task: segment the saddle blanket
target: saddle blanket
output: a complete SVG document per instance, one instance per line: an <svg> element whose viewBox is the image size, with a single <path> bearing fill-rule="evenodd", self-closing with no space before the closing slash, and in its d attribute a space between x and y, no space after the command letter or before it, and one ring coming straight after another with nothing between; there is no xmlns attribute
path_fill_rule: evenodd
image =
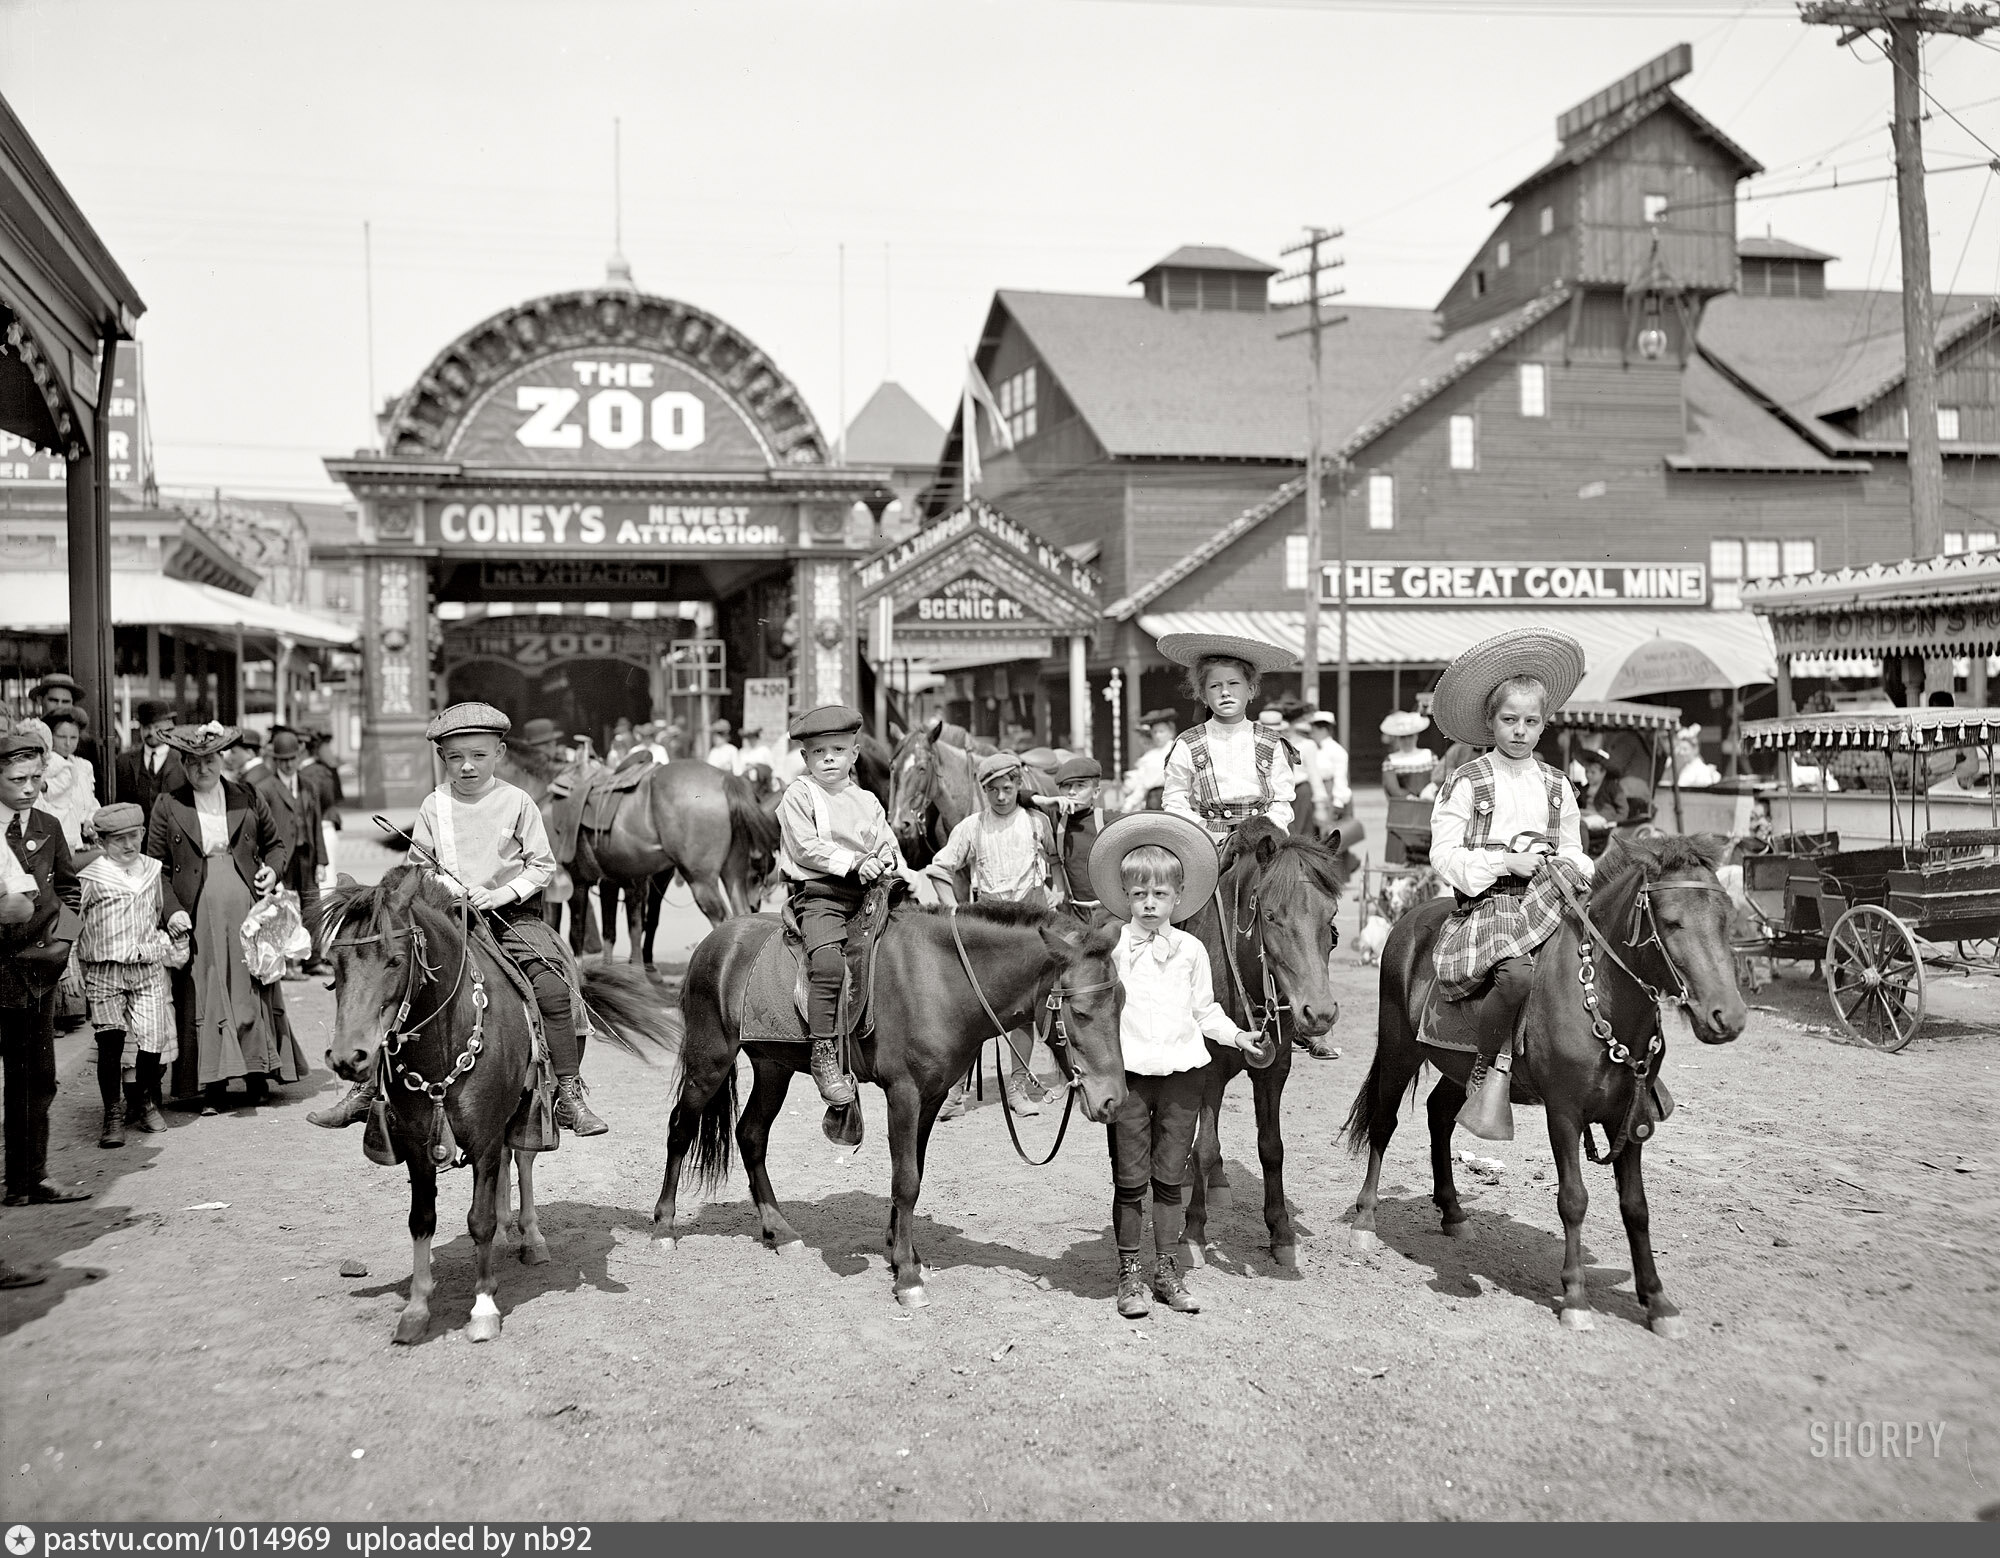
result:
<svg viewBox="0 0 2000 1558"><path fill-rule="evenodd" d="M806 983L802 945L788 925L766 938L743 985L736 1025L741 1042L803 1042L809 1037L806 1025Z"/></svg>

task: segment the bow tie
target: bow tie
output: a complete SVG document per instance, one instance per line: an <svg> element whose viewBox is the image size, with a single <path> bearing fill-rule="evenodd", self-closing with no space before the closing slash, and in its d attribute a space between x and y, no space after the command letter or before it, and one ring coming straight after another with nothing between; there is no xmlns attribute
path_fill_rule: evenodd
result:
<svg viewBox="0 0 2000 1558"><path fill-rule="evenodd" d="M1173 950L1165 929L1159 932L1143 935L1135 931L1128 940L1127 953L1128 964L1135 963L1150 955L1157 964L1164 966L1171 960Z"/></svg>

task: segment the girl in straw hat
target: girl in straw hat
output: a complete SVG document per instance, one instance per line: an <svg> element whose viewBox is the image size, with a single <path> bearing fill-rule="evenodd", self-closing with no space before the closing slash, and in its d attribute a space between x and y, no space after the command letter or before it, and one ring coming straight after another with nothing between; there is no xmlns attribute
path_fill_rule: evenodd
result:
<svg viewBox="0 0 2000 1558"><path fill-rule="evenodd" d="M1468 1086L1469 1099L1459 1121L1480 1135L1511 1137L1506 1118L1508 1051L1515 1019L1531 988L1535 951L1560 925L1565 906L1556 876L1578 889L1586 885L1593 867L1583 847L1576 799L1565 776L1534 756L1547 719L1568 699L1585 670L1581 646L1564 634L1523 628L1477 644L1448 666L1437 685L1432 716L1447 738L1490 747L1447 778L1433 807L1431 865L1455 893L1458 906L1433 947L1439 995L1446 1002L1473 1003L1481 1062ZM1481 1098L1489 1074L1496 1096Z"/></svg>
<svg viewBox="0 0 2000 1558"><path fill-rule="evenodd" d="M1222 634L1163 634L1157 645L1166 658L1187 668L1186 690L1209 709L1211 718L1176 738L1165 759L1164 810L1198 823L1218 842L1251 817L1264 816L1285 833L1291 830L1298 773L1294 756L1279 729L1248 721L1249 704L1258 694L1261 676L1290 667L1297 657L1261 641Z"/></svg>
<svg viewBox="0 0 2000 1558"><path fill-rule="evenodd" d="M1384 761L1382 776L1385 794L1391 799L1420 799L1433 780L1437 759L1429 749L1417 746L1418 739L1429 726L1430 720L1420 712L1398 710L1383 718L1379 730L1392 743Z"/></svg>
<svg viewBox="0 0 2000 1558"><path fill-rule="evenodd" d="M1096 896L1113 915L1126 921L1113 954L1124 992L1120 1039L1126 1073L1126 1097L1107 1124L1114 1182L1113 1229L1119 1260L1118 1313L1131 1319L1147 1315L1154 1300L1182 1313L1199 1312L1179 1272L1176 1249L1184 1230L1183 1191L1210 1060L1207 1041L1245 1049L1255 1065L1269 1065L1276 1047L1261 1048L1257 1035L1238 1029L1214 998L1210 962L1200 939L1173 926L1200 910L1214 892L1218 871L1217 855L1203 830L1175 814L1133 813L1114 821L1099 836L1089 863ZM1149 1288L1141 1257L1141 1231L1148 1184L1153 1206L1154 1265Z"/></svg>

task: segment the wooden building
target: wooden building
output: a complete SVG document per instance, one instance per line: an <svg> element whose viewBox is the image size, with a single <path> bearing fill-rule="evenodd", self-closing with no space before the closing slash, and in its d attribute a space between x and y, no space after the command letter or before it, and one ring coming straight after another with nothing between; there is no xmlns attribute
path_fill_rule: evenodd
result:
<svg viewBox="0 0 2000 1558"><path fill-rule="evenodd" d="M1336 558L1344 537L1356 756L1378 749L1375 727L1464 646L1523 619L1562 623L1586 644L1596 680L1654 637L1693 640L1767 700L1776 668L1768 632L1739 602L1745 582L1900 557L1910 551L1898 294L1828 290L1823 253L1772 238L1737 241L1734 186L1759 166L1673 90L1692 62L1683 45L1560 116L1556 155L1500 198L1503 214L1434 312L1344 305L1347 322L1326 337L1327 570L1319 585L1323 692L1338 651ZM1089 556L1103 577L1107 620L1089 659L1098 686L1119 669L1126 711L1182 700L1152 641L1164 632L1209 628L1300 644L1307 593L1303 505L1307 357L1297 310L1268 301L1270 266L1225 249L1181 249L1140 274L1138 296L996 293L975 358L1016 432L1012 451L982 445L983 495L1051 541ZM1990 547L2000 529L2000 332L1994 299L1940 297L1938 327L1948 508L1963 521L1949 545ZM949 430L933 513L956 499L966 428ZM1796 664L1801 675L1858 667L1851 660Z"/></svg>

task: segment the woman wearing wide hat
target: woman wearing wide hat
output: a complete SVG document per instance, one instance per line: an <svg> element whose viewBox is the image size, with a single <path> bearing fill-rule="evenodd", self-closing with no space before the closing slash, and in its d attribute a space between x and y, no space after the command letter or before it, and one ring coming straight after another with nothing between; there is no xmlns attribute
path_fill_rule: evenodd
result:
<svg viewBox="0 0 2000 1558"><path fill-rule="evenodd" d="M1476 1023L1479 1058L1458 1123L1489 1139L1511 1139L1507 1075L1514 1022L1532 986L1536 951L1560 926L1565 909L1564 880L1572 891L1586 890L1593 866L1583 846L1577 802L1566 776L1534 755L1547 721L1566 702L1585 671L1582 648L1567 635L1543 629L1518 629L1471 647L1446 668L1435 690L1432 717L1446 738L1489 749L1457 769L1444 783L1432 809L1431 866L1454 891L1458 907L1439 934L1433 950L1439 999L1461 1006Z"/></svg>
<svg viewBox="0 0 2000 1558"><path fill-rule="evenodd" d="M1295 787L1301 775L1281 729L1260 725L1247 719L1250 704L1258 695L1261 677L1296 665L1296 655L1262 641L1229 635L1185 633L1162 635L1157 647L1168 660L1187 668L1186 690L1210 710L1210 718L1178 736L1166 754L1163 809L1198 823L1218 843L1251 817L1265 817L1285 833L1293 823Z"/></svg>
<svg viewBox="0 0 2000 1558"><path fill-rule="evenodd" d="M173 1074L174 1096L204 1095L204 1114L224 1108L230 1080L242 1078L252 1105L262 1100L270 1082L292 1082L309 1075L310 1066L288 1023L280 983L260 984L249 975L240 930L259 897L273 889L289 855L288 841L256 787L223 777L223 753L239 742L239 730L213 722L203 726L180 725L166 739L180 756L187 782L155 799L147 830L146 853L165 863L168 883L178 902L192 910L195 923L192 960L175 987L182 1018L180 1052Z"/></svg>

